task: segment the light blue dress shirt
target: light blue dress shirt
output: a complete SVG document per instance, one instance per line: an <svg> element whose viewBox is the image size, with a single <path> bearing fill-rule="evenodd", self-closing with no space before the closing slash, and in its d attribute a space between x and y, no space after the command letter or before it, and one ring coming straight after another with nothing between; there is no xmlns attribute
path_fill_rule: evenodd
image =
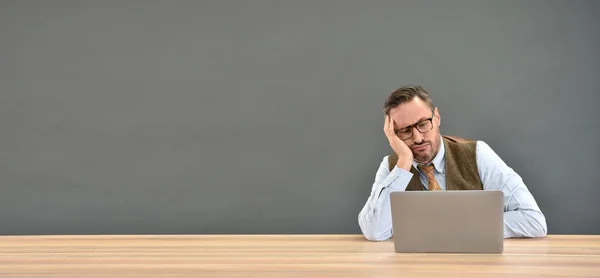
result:
<svg viewBox="0 0 600 278"><path fill-rule="evenodd" d="M547 233L547 227L545 217L520 176L511 168L507 166L501 158L483 141L477 141L476 150L476 158L479 174L484 190L501 190L504 194L504 238L519 237L544 237ZM358 216L359 226L366 239L374 241L386 240L392 237L392 223L389 196L391 191L404 191L412 177L412 173L396 166L390 173L386 155L381 163L377 172L370 195ZM445 149L442 141L439 152L430 164L434 164L434 175L442 190L446 190L445 179ZM424 186L428 188L426 173L419 172L420 179ZM413 161L413 166L417 169L417 163Z"/></svg>

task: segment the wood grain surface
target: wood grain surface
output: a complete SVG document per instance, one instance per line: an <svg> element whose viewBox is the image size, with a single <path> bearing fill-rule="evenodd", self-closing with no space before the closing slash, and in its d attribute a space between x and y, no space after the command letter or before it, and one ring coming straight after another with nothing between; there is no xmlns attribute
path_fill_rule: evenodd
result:
<svg viewBox="0 0 600 278"><path fill-rule="evenodd" d="M550 235L546 238L528 239L506 239L504 254L488 255L464 254L394 254L393 241L369 242L359 235L100 235L96 236L0 236L0 277L304 277L530 277L600 277L600 236L582 235Z"/></svg>

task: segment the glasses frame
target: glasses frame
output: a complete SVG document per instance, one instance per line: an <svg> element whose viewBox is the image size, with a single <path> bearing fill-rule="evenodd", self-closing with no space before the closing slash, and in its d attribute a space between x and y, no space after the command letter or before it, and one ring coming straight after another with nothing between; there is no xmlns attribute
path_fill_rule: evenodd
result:
<svg viewBox="0 0 600 278"><path fill-rule="evenodd" d="M433 128L433 120L435 113L435 107L432 111L432 117L418 121L417 123L407 126L403 127L402 129L410 127L410 134L408 137L404 138L399 135L400 129L396 131L395 132L399 139L403 140L407 140L413 137L414 134L413 131L415 129L422 134L431 131ZM419 130L418 125L425 121L429 121L431 126L428 130L424 131Z"/></svg>

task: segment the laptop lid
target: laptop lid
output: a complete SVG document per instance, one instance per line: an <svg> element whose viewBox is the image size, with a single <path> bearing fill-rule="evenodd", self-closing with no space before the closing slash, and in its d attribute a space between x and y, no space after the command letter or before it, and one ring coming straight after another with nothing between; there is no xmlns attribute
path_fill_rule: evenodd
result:
<svg viewBox="0 0 600 278"><path fill-rule="evenodd" d="M503 235L503 193L499 191L471 190L462 190L458 191L397 191L390 194L394 246L396 252L414 253L502 253L504 240Z"/></svg>

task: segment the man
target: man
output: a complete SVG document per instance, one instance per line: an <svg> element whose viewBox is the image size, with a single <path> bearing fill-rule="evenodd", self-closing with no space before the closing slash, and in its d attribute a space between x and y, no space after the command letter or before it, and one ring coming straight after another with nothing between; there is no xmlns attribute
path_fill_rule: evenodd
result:
<svg viewBox="0 0 600 278"><path fill-rule="evenodd" d="M439 128L441 120L438 109L434 106L427 92L421 86L406 86L393 91L386 101L384 111L385 117L384 132L394 153L384 158L379 167L370 195L358 216L359 226L366 239L373 241L387 240L393 236L389 194L393 191L416 190L501 190L504 194L504 238L517 237L544 237L547 233L546 219L533 197L519 175L504 163L502 159L483 141L473 141L451 136L442 136Z"/></svg>

